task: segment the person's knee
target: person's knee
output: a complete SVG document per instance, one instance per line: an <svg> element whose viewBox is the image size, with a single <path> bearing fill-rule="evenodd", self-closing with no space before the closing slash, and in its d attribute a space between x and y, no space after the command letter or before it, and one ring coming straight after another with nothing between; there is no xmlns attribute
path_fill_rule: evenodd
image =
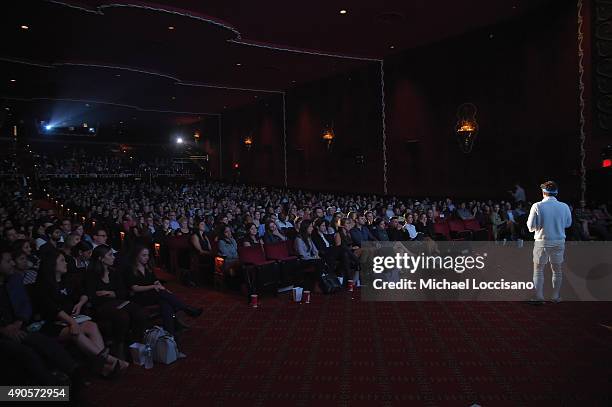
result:
<svg viewBox="0 0 612 407"><path fill-rule="evenodd" d="M543 273L546 265L546 263L534 263L534 273Z"/></svg>
<svg viewBox="0 0 612 407"><path fill-rule="evenodd" d="M87 321L80 325L82 326L81 327L82 331L88 334L96 334L99 332L97 324L91 321Z"/></svg>
<svg viewBox="0 0 612 407"><path fill-rule="evenodd" d="M555 273L562 273L562 263L551 263L551 268L554 274Z"/></svg>

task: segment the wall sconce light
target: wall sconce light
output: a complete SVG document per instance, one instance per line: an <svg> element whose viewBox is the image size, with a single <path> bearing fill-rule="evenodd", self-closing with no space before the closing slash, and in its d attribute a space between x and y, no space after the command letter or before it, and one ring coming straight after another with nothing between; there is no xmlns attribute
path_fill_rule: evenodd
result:
<svg viewBox="0 0 612 407"><path fill-rule="evenodd" d="M249 150L250 150L253 144L253 140L251 136L247 136L244 140L243 142L248 151Z"/></svg>
<svg viewBox="0 0 612 407"><path fill-rule="evenodd" d="M455 127L455 131L461 150L465 153L471 153L479 128L476 118L477 109L475 105L471 103L464 103L457 108L457 122Z"/></svg>
<svg viewBox="0 0 612 407"><path fill-rule="evenodd" d="M199 131L195 131L194 136L195 141L199 141L200 137L201 137L201 133Z"/></svg>
<svg viewBox="0 0 612 407"><path fill-rule="evenodd" d="M323 135L322 137L323 141L327 143L327 149L330 150L333 142L335 138L334 130L331 128L328 129L324 130Z"/></svg>

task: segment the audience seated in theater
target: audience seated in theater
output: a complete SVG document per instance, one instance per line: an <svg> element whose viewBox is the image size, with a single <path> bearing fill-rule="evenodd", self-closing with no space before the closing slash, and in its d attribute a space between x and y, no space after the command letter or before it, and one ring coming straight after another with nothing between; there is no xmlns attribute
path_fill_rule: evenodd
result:
<svg viewBox="0 0 612 407"><path fill-rule="evenodd" d="M0 358L0 382L6 385L21 385L25 384L53 386L68 385L72 382L72 395L78 391L76 386L80 381L79 365L62 346L53 339L38 332L28 332L27 327L30 322L32 306L19 278L15 278L9 288L8 280L14 275L14 265L9 246L2 246L0 250Z"/></svg>
<svg viewBox="0 0 612 407"><path fill-rule="evenodd" d="M93 250L92 244L86 241L80 241L72 250L72 257L74 261L74 271L80 274L84 274L89 264L90 260Z"/></svg>
<svg viewBox="0 0 612 407"><path fill-rule="evenodd" d="M587 240L595 239L594 235L604 240L611 240L612 236L609 230L609 222L604 216L602 217L603 212L601 210L597 213L601 214L599 219L587 206L586 201L580 201L578 206L575 210L576 221L582 225L583 233Z"/></svg>
<svg viewBox="0 0 612 407"><path fill-rule="evenodd" d="M494 240L500 240L501 236L505 234L505 230L506 222L502 218L500 210L500 204L495 204L491 213L490 218L490 223L492 227L492 231Z"/></svg>
<svg viewBox="0 0 612 407"><path fill-rule="evenodd" d="M243 239L242 244L245 247L249 247L257 245L263 246L264 242L263 242L262 238L259 237L258 232L257 226L253 223L248 223L245 228L247 232Z"/></svg>
<svg viewBox="0 0 612 407"><path fill-rule="evenodd" d="M192 246L199 255L204 256L212 256L212 247L209 239L206 234L206 224L204 220L200 220L197 224L197 227L194 231L190 238Z"/></svg>
<svg viewBox="0 0 612 407"><path fill-rule="evenodd" d="M457 208L456 213L457 215L460 219L465 220L473 219L474 217L473 213L466 207L466 203L465 202L461 202L458 209Z"/></svg>
<svg viewBox="0 0 612 407"><path fill-rule="evenodd" d="M225 263L229 263L233 262L238 261L238 257L237 244L236 240L232 237L232 231L230 227L224 224L218 229L220 232L218 238L218 254L225 258Z"/></svg>
<svg viewBox="0 0 612 407"><path fill-rule="evenodd" d="M303 263L302 263L305 268L309 266L314 267L316 272L315 277L320 276L324 270L324 264L321 259L318 251L311 237L314 229L312 222L309 220L303 220L300 226L300 230L294 242L295 247L295 251ZM310 280L308 283L310 289L314 288L314 281Z"/></svg>
<svg viewBox="0 0 612 407"><path fill-rule="evenodd" d="M40 246L39 250L39 254L42 258L47 251L54 252L58 247L60 242L61 234L61 228L55 224L52 225L45 229L45 234L47 237L47 242Z"/></svg>
<svg viewBox="0 0 612 407"><path fill-rule="evenodd" d="M82 307L88 302L88 297L82 293L82 289L71 282L67 275L67 268L64 255L56 250L47 252L41 259L41 265L37 283L37 300L46 322L40 331L52 337L73 342L81 351L91 359L94 370L105 376L113 376L128 367L128 363L112 355L104 345L104 341L96 323L90 320L79 323L72 315L81 315Z"/></svg>
<svg viewBox="0 0 612 407"><path fill-rule="evenodd" d="M64 242L65 240L72 231L72 223L70 219L61 219L61 227L60 225L61 231L60 242Z"/></svg>
<svg viewBox="0 0 612 407"><path fill-rule="evenodd" d="M36 231L34 236L35 242L36 250L39 250L41 246L47 243L48 239L49 239L46 233L47 228L51 227L54 223L49 221L45 221L40 223L35 227Z"/></svg>
<svg viewBox="0 0 612 407"><path fill-rule="evenodd" d="M83 225L79 223L73 223L73 233L75 233L81 237L81 241L85 241L91 243L93 243L92 237L85 233Z"/></svg>
<svg viewBox="0 0 612 407"><path fill-rule="evenodd" d="M403 217L399 217L393 216L390 221L387 231L388 236L390 241L406 241L411 240L408 234L404 228L405 224L405 221Z"/></svg>
<svg viewBox="0 0 612 407"><path fill-rule="evenodd" d="M196 317L202 314L203 309L189 306L184 303L161 283L155 275L150 264L149 248L142 246L133 249L128 259L128 265L124 277L128 287L133 294L132 298L134 302L142 306L159 305L161 310L163 325L164 329L173 335L176 332L177 324L185 326L181 319L176 317L177 312L181 311L192 317Z"/></svg>
<svg viewBox="0 0 612 407"><path fill-rule="evenodd" d="M384 219L382 218L378 218L374 221L372 229L372 235L374 236L375 240L382 241L388 241L390 240L386 227L386 223Z"/></svg>
<svg viewBox="0 0 612 407"><path fill-rule="evenodd" d="M323 218L315 221L313 234L311 234L311 238L317 249L319 254L319 257L322 258L326 265L328 270L333 270L336 265L339 267L341 276L349 279L352 275L351 266L351 255L350 250L343 246L336 246L334 238L334 234L328 234L328 222Z"/></svg>
<svg viewBox="0 0 612 407"><path fill-rule="evenodd" d="M424 236L433 237L434 235L433 225L429 219L428 218L426 213L422 213L419 217L418 221L415 226L417 233L421 234Z"/></svg>
<svg viewBox="0 0 612 407"><path fill-rule="evenodd" d="M174 231L175 236L189 235L191 234L191 230L189 228L188 223L188 219L185 217L181 217L179 220L179 228Z"/></svg>
<svg viewBox="0 0 612 407"><path fill-rule="evenodd" d="M286 212L282 211L278 216L278 218L276 222L277 227L282 231L280 232L284 232L285 229L289 229L293 227L293 223L289 221L289 216Z"/></svg>
<svg viewBox="0 0 612 407"><path fill-rule="evenodd" d="M77 233L72 233L67 235L64 242L61 246L59 250L64 254L67 264L68 269L68 273L77 273L76 266L76 262L73 256L72 257L72 252L75 246L77 246L80 242L81 237Z"/></svg>
<svg viewBox="0 0 612 407"><path fill-rule="evenodd" d="M270 218L265 224L265 232L262 238L265 244L273 244L282 242L287 239L279 230L274 220Z"/></svg>
<svg viewBox="0 0 612 407"><path fill-rule="evenodd" d="M105 228L101 226L97 226L99 227L95 228L92 234L92 247L95 249L97 246L102 245L107 245L108 236L106 228Z"/></svg>
<svg viewBox="0 0 612 407"><path fill-rule="evenodd" d="M361 247L363 241L375 241L376 237L372 234L370 230L366 225L366 216L360 213L356 218L356 222L354 226L350 230L351 238L354 245Z"/></svg>
<svg viewBox="0 0 612 407"><path fill-rule="evenodd" d="M34 284L36 280L40 263L40 259L32 253L32 249L31 245L29 241L24 239L19 239L13 243L12 247L14 252L18 253L21 252L25 254L27 263L27 267L24 273L24 277L23 282L26 285Z"/></svg>
<svg viewBox="0 0 612 407"><path fill-rule="evenodd" d="M111 348L115 355L124 358L126 353L126 343L142 342L144 332L151 324L144 309L135 302L128 301L127 289L120 272L113 267L115 257L110 247L101 245L94 249L86 275L85 282L86 294L94 310L97 321L109 323L112 327L113 344Z"/></svg>

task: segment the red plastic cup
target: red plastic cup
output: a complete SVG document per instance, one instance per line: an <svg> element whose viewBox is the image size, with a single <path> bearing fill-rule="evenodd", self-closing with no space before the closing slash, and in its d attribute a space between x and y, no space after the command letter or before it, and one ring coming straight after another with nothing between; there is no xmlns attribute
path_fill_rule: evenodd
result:
<svg viewBox="0 0 612 407"><path fill-rule="evenodd" d="M250 303L251 307L256 308L258 307L258 295L256 294L252 294L250 297Z"/></svg>
<svg viewBox="0 0 612 407"><path fill-rule="evenodd" d="M304 291L303 294L303 298L305 303L308 304L310 303L311 293L310 291Z"/></svg>
<svg viewBox="0 0 612 407"><path fill-rule="evenodd" d="M353 292L354 288L354 281L352 280L348 280L347 284L348 286L348 290L349 292Z"/></svg>

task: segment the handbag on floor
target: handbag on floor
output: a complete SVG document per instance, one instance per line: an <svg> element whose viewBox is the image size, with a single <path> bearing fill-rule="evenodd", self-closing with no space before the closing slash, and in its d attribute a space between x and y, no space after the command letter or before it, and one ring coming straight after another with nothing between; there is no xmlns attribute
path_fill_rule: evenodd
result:
<svg viewBox="0 0 612 407"><path fill-rule="evenodd" d="M332 273L322 274L320 280L320 288L324 294L333 294L341 289L341 285L336 275Z"/></svg>
<svg viewBox="0 0 612 407"><path fill-rule="evenodd" d="M174 337L162 328L163 327L155 326L154 327L146 331L144 337L144 341L145 345L150 346L153 351L153 357L155 362L160 362L166 364L171 364L179 358L179 350Z"/></svg>

